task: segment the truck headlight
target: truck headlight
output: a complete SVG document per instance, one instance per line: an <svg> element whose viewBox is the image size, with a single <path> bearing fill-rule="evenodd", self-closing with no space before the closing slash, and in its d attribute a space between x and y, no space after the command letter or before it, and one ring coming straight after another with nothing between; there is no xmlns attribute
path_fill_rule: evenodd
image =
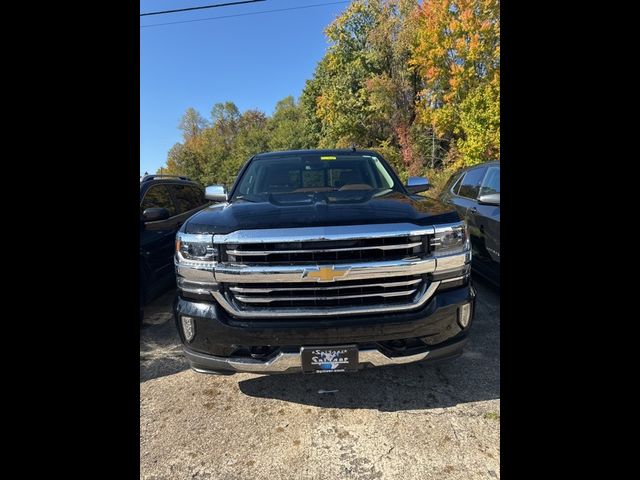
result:
<svg viewBox="0 0 640 480"><path fill-rule="evenodd" d="M468 229L466 224L462 223L438 228L437 227L435 236L431 239L431 247L435 257L461 253L469 250L470 246Z"/></svg>
<svg viewBox="0 0 640 480"><path fill-rule="evenodd" d="M176 255L178 262L193 263L201 263L205 264L217 262L217 248L213 245L213 235L195 234L186 234L179 231L176 237Z"/></svg>

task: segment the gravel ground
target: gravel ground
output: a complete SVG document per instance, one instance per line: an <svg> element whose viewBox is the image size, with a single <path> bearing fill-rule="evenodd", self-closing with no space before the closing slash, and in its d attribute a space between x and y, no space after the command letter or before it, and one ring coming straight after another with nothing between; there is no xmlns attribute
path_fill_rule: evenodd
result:
<svg viewBox="0 0 640 480"><path fill-rule="evenodd" d="M242 479L266 477L273 479L307 478L312 479L342 478L357 479L476 479L499 478L500 428L499 372L500 364L499 324L500 320L499 292L477 279L478 299L475 323L464 354L456 360L438 364L417 364L371 369L352 374L263 376L251 374L228 376L203 375L190 371L181 351L170 311L174 292L169 292L147 308L144 326L141 330L140 373L140 455L142 479ZM338 390L333 393L319 393L323 390Z"/></svg>

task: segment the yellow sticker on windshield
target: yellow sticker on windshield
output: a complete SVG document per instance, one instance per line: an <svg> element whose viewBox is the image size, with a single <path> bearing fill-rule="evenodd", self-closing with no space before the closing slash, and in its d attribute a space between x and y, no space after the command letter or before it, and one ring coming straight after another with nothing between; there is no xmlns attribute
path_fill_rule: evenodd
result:
<svg viewBox="0 0 640 480"><path fill-rule="evenodd" d="M321 160L336 160L336 156L320 156Z"/></svg>

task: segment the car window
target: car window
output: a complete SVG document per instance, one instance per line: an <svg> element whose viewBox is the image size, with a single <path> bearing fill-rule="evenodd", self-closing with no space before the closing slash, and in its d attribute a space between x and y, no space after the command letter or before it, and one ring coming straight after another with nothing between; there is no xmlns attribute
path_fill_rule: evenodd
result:
<svg viewBox="0 0 640 480"><path fill-rule="evenodd" d="M188 188L190 188L192 192L192 194L196 200L197 202L197 206L201 206L207 203L207 201L204 196L204 191L201 189L197 187L192 186Z"/></svg>
<svg viewBox="0 0 640 480"><path fill-rule="evenodd" d="M194 209L199 207L204 203L201 198L202 196L197 190L190 186L186 185L172 185L171 187L174 193L178 214L180 214Z"/></svg>
<svg viewBox="0 0 640 480"><path fill-rule="evenodd" d="M459 192L460 186L464 177L466 173L467 172L463 173L457 181L452 189L452 192L457 195Z"/></svg>
<svg viewBox="0 0 640 480"><path fill-rule="evenodd" d="M458 194L460 196L472 199L476 199L478 195L479 191L484 175L486 171L486 167L483 167L474 169L468 171L462 180Z"/></svg>
<svg viewBox="0 0 640 480"><path fill-rule="evenodd" d="M164 185L156 185L150 187L147 191L141 203L141 213L148 208L166 208L172 217L176 214L176 210L172 200L169 189Z"/></svg>
<svg viewBox="0 0 640 480"><path fill-rule="evenodd" d="M464 174L456 173L458 174L453 175L443 190L444 192L449 193L449 190L450 191L456 194L460 184L460 180Z"/></svg>
<svg viewBox="0 0 640 480"><path fill-rule="evenodd" d="M387 168L377 157L369 155L343 155L338 153L333 155L306 154L299 156L292 156L257 158L253 160L244 173L235 192L235 196L260 198L272 194L283 195L320 192L339 192L355 190L399 190Z"/></svg>
<svg viewBox="0 0 640 480"><path fill-rule="evenodd" d="M488 170L480 189L480 195L484 195L500 193L500 167L490 167Z"/></svg>

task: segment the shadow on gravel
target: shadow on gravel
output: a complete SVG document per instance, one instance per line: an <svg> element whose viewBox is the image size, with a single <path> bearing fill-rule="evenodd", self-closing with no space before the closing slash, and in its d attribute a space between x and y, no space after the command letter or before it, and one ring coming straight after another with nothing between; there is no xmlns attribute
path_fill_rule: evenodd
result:
<svg viewBox="0 0 640 480"><path fill-rule="evenodd" d="M302 404L335 408L360 409L377 409L381 411L393 411L450 407L458 404L500 398L500 316L499 291L481 279L473 279L478 292L476 314L473 327L463 355L451 361L431 364L425 363L367 369L354 374L318 375L288 374L256 377L239 382L240 391L254 397L271 398ZM334 393L318 394L319 390L338 390Z"/></svg>
<svg viewBox="0 0 640 480"><path fill-rule="evenodd" d="M183 356L180 340L174 322L172 312L172 304L175 294L174 288L153 301L145 307L143 326L140 330L140 382L180 372L189 368L187 360Z"/></svg>

